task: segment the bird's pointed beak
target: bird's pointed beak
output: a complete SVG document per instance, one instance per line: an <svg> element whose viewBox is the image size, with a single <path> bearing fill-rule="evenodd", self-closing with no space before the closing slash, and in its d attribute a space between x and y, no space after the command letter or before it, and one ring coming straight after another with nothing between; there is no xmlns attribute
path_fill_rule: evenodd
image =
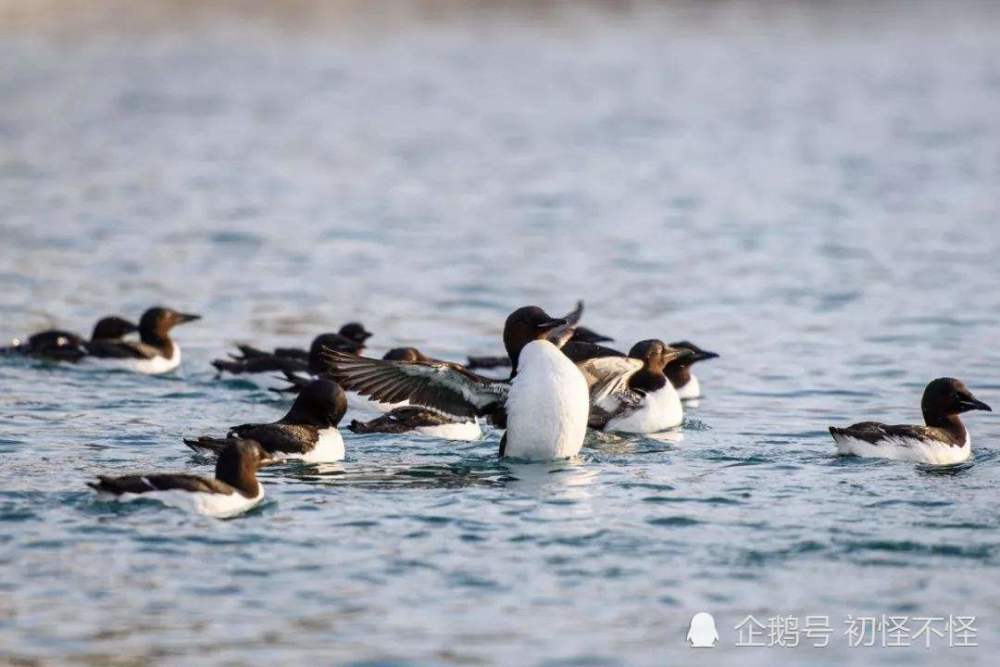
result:
<svg viewBox="0 0 1000 667"><path fill-rule="evenodd" d="M717 353L703 350L694 354L694 362L708 360L718 358L720 355Z"/></svg>
<svg viewBox="0 0 1000 667"><path fill-rule="evenodd" d="M557 347L560 348L571 339L576 326L570 319L564 318L558 318L539 324L538 327L541 337L547 340Z"/></svg>
<svg viewBox="0 0 1000 667"><path fill-rule="evenodd" d="M185 313L178 313L178 324L196 321L201 319L201 316L197 314Z"/></svg>
<svg viewBox="0 0 1000 667"><path fill-rule="evenodd" d="M569 324L569 321L565 318L555 318L541 322L537 326L538 329L543 331L550 330Z"/></svg>
<svg viewBox="0 0 1000 667"><path fill-rule="evenodd" d="M993 412L990 406L984 402L970 396L971 397L965 398L961 401L960 405L965 411L978 410Z"/></svg>
<svg viewBox="0 0 1000 667"><path fill-rule="evenodd" d="M677 361L687 361L695 359L696 353L688 349L682 348L667 348L664 353L664 357L665 363L669 363Z"/></svg>

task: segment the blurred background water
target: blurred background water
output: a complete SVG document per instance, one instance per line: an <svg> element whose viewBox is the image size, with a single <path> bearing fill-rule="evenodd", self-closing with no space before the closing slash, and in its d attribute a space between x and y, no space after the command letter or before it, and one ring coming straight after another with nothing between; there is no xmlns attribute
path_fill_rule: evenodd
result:
<svg viewBox="0 0 1000 667"><path fill-rule="evenodd" d="M918 422L920 391L933 376L957 375L988 403L999 405L1000 9L987 2L572 4L424 2L414 4L7 2L0 4L0 338L55 324L84 331L110 311L135 317L154 302L204 314L204 321L176 331L186 359L177 374L154 378L18 363L0 364L0 659L15 664L154 665L230 664L583 665L741 664L992 664L1000 637L997 418L980 413L969 419L976 460L947 475L900 463L836 459L825 426L870 418ZM350 437L344 464L269 469L266 505L242 519L220 523L144 503L122 508L96 502L83 483L100 472L210 468L188 455L179 438L280 416L284 402L245 381L218 381L208 363L236 341L295 345L356 318L373 331L372 352L407 343L449 360L497 352L503 317L527 302L561 313L585 298L585 323L627 345L643 337L688 338L723 355L699 370L708 396L689 414L680 442L637 437L590 439L579 461L526 467L497 462L498 433L470 445L390 436ZM979 647L848 648L847 617L875 614L918 616L975 615ZM737 649L735 625L747 615L827 615L835 633L826 649ZM693 652L683 642L691 615L712 612L720 629L720 648Z"/></svg>

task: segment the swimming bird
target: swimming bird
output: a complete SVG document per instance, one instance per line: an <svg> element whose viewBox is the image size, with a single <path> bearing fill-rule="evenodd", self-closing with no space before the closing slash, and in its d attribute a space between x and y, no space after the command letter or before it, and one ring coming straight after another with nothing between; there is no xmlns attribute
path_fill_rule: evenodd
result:
<svg viewBox="0 0 1000 667"><path fill-rule="evenodd" d="M482 431L477 418L457 418L425 407L409 405L392 409L388 412L367 422L352 419L348 427L352 432L360 434L380 433L395 434L410 433L447 440L466 441L477 440L482 437Z"/></svg>
<svg viewBox="0 0 1000 667"><path fill-rule="evenodd" d="M310 382L302 389L288 413L278 421L271 423L251 423L232 427L225 438L202 437L183 440L190 448L200 453L218 454L237 440L250 439L259 443L274 461L294 459L312 463L342 461L345 455L343 438L337 428L347 409L345 393L334 381L319 378Z"/></svg>
<svg viewBox="0 0 1000 667"><path fill-rule="evenodd" d="M119 476L99 476L97 482L87 482L98 494L99 498L123 502L141 499L153 499L168 505L218 518L227 518L241 514L259 503L264 496L264 490L256 478L256 472L262 466L270 462L270 456L259 444L251 440L237 440L228 445L219 455L214 479L186 473L162 473Z"/></svg>
<svg viewBox="0 0 1000 667"><path fill-rule="evenodd" d="M321 370L321 362L318 354L324 347L354 354L360 354L364 348L364 342L372 335L359 323L353 322L345 325L336 333L330 332L321 334L314 338L308 350L300 348L276 348L272 351L267 351L248 345L238 345L239 354L231 354L229 359L217 359L210 362L220 373L225 372L233 374L252 374L272 372L294 373L307 372L316 376Z"/></svg>
<svg viewBox="0 0 1000 667"><path fill-rule="evenodd" d="M88 341L78 334L62 330L53 329L35 333L23 341L16 338L11 346L0 348L0 354L14 354L55 361L76 362L86 355L86 345ZM135 324L119 316L107 316L96 323L89 342L108 341L119 341L130 333L139 330Z"/></svg>
<svg viewBox="0 0 1000 667"><path fill-rule="evenodd" d="M670 342L670 347L680 349L688 349L694 354L689 357L676 359L668 364L666 368L666 374L677 391L682 400L693 400L701 397L700 382L690 369L694 363L720 357L717 353L707 351L687 341Z"/></svg>
<svg viewBox="0 0 1000 667"><path fill-rule="evenodd" d="M199 315L183 313L165 307L153 307L144 312L139 323L140 341L114 340L93 341L85 345L87 354L85 359L93 360L119 368L147 374L158 374L168 372L178 367L181 361L181 349L170 337L169 333L174 326L201 319Z"/></svg>
<svg viewBox="0 0 1000 667"><path fill-rule="evenodd" d="M462 420L487 415L506 430L501 440L500 456L532 461L546 461L572 457L580 451L586 431L589 403L586 383L578 368L557 348L571 336L572 325L564 318L553 318L540 308L529 306L514 310L504 324L503 339L508 356L513 362L512 378L507 380L485 378L458 364L435 360L411 362L377 360L329 351L330 374L345 387L384 402L407 400L413 405L424 406Z"/></svg>
<svg viewBox="0 0 1000 667"><path fill-rule="evenodd" d="M942 465L961 463L971 456L971 438L958 414L974 410L993 411L987 404L977 399L961 381L953 378L939 378L930 382L925 389L921 403L925 425L890 425L874 422L863 422L844 428L830 427L830 432L836 443L838 454L880 458Z"/></svg>
<svg viewBox="0 0 1000 667"><path fill-rule="evenodd" d="M690 350L670 347L658 339L639 341L631 349L627 357L609 356L590 358L578 364L589 386L591 407L589 421L590 426L601 430L631 433L654 433L678 426L683 422L683 408L677 392L664 373L665 367L672 361L689 357L693 354Z"/></svg>

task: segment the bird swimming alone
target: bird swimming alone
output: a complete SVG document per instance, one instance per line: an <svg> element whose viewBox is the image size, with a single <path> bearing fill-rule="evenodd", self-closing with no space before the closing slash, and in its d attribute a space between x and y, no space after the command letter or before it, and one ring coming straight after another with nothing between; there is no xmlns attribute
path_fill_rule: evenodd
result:
<svg viewBox="0 0 1000 667"><path fill-rule="evenodd" d="M197 452L217 455L237 440L248 439L258 442L274 461L299 460L310 463L333 462L343 460L345 455L344 441L337 427L346 412L347 404L344 392L335 382L327 379L317 379L308 383L300 392L288 413L278 421L270 423L251 423L232 427L225 438L216 438L205 436L194 439L184 439L185 444Z"/></svg>
<svg viewBox="0 0 1000 667"><path fill-rule="evenodd" d="M611 356L594 357L577 364L590 388L590 410L589 425L600 430L629 433L656 433L681 425L683 418L683 407L677 392L664 373L665 366L674 361L689 358L694 354L689 350L668 346L658 339L649 339L634 344L627 357Z"/></svg>
<svg viewBox="0 0 1000 667"><path fill-rule="evenodd" d="M262 466L270 462L270 456L259 444L251 440L237 440L228 445L219 455L214 479L186 473L164 473L117 476L99 476L97 482L87 482L97 492L100 499L124 502L142 499L157 500L167 505L218 518L229 518L242 513L258 504L264 498L264 490L256 478L256 472Z"/></svg>
<svg viewBox="0 0 1000 667"><path fill-rule="evenodd" d="M159 374L168 372L178 367L181 361L181 349L170 337L169 333L174 326L201 319L199 315L183 313L165 307L154 307L145 311L140 320L138 328L141 341L115 340L92 341L85 346L87 354L84 358L123 369L146 374Z"/></svg>
<svg viewBox="0 0 1000 667"><path fill-rule="evenodd" d="M33 334L23 341L16 338L11 346L0 348L0 354L14 354L52 361L76 362L85 356L88 341L79 335L68 331L53 329ZM109 316L99 320L94 328L89 342L108 341L119 341L129 334L139 329L134 323L118 316Z"/></svg>
<svg viewBox="0 0 1000 667"><path fill-rule="evenodd" d="M699 379L690 370L691 366L698 362L720 357L717 353L707 351L688 341L679 341L668 344L673 348L690 350L693 354L689 357L676 359L667 364L665 372L682 400L694 400L702 397Z"/></svg>
<svg viewBox="0 0 1000 667"><path fill-rule="evenodd" d="M352 322L342 326L337 334L332 332L320 334L314 338L308 350L300 348L276 348L272 351L267 351L248 345L238 345L239 354L231 354L229 359L217 359L210 362L220 373L227 372L235 375L273 372L318 374L321 369L319 354L325 347L353 354L359 354L363 351L365 341L373 335L360 323Z"/></svg>
<svg viewBox="0 0 1000 667"><path fill-rule="evenodd" d="M531 461L549 461L575 456L581 449L586 431L589 408L587 385L580 370L558 349L572 333L572 323L564 318L553 318L537 307L529 306L513 311L504 324L503 339L507 353L513 364L512 379L496 380L477 375L459 364L435 360L411 362L378 360L348 355L334 351L327 353L331 375L345 387L384 402L407 400L412 404L427 407L459 419L488 416L506 430L501 441L500 456Z"/></svg>
<svg viewBox="0 0 1000 667"><path fill-rule="evenodd" d="M938 378L928 384L923 394L921 404L925 425L890 425L874 422L861 422L845 428L830 427L829 431L836 443L839 454L907 461L940 465L957 464L965 461L971 456L971 437L958 415L973 410L992 411L990 406L974 397L970 391L961 381L951 378Z"/></svg>

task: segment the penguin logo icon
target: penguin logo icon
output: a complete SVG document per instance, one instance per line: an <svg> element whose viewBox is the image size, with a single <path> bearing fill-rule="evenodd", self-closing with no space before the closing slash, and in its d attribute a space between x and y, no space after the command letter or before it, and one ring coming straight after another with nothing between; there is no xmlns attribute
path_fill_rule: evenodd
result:
<svg viewBox="0 0 1000 667"><path fill-rule="evenodd" d="M687 640L690 644L692 648L712 648L719 639L713 616L706 612L699 612L692 617L689 630L687 636Z"/></svg>

